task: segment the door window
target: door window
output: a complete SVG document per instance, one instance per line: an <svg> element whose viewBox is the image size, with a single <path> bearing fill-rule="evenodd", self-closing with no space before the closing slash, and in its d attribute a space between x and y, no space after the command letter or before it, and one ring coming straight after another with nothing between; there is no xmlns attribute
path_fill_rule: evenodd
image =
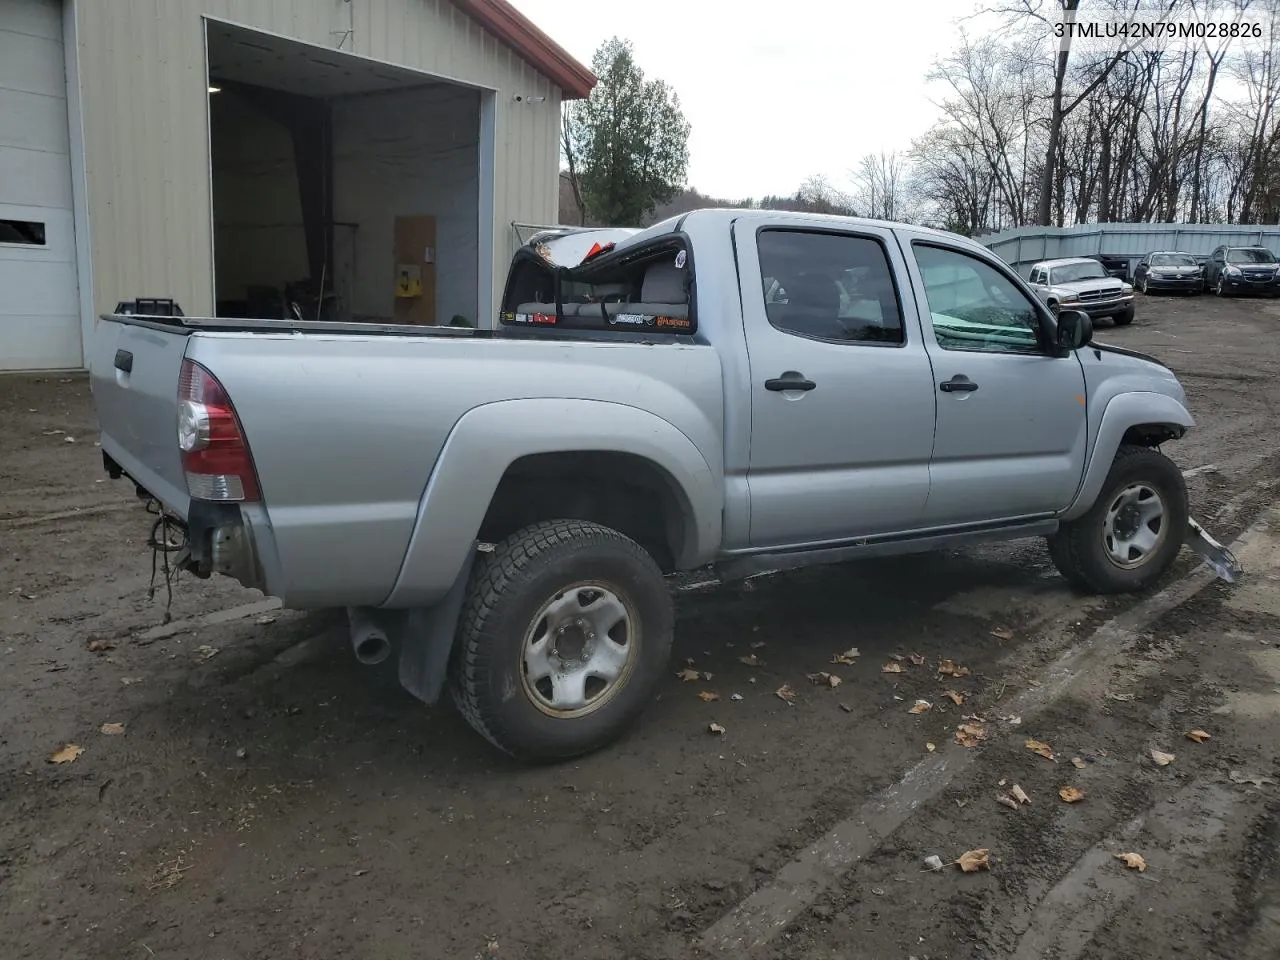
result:
<svg viewBox="0 0 1280 960"><path fill-rule="evenodd" d="M1002 273L979 259L954 250L918 243L913 247L923 284L937 344L947 350L1024 354L1040 352L1040 320L1035 304Z"/></svg>
<svg viewBox="0 0 1280 960"><path fill-rule="evenodd" d="M905 340L901 309L888 259L880 243L873 239L842 234L784 229L765 229L758 234L757 243L763 286L762 292L769 321L777 329L798 336L827 341L870 344L902 344Z"/></svg>

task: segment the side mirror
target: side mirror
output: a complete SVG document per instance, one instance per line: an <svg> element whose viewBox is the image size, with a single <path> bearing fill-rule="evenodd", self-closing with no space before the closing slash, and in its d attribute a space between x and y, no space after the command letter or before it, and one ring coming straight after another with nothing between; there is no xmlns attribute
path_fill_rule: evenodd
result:
<svg viewBox="0 0 1280 960"><path fill-rule="evenodd" d="M1056 346L1063 356L1082 347L1091 341L1093 334L1093 324L1090 316L1085 311L1070 309L1061 309L1057 315Z"/></svg>

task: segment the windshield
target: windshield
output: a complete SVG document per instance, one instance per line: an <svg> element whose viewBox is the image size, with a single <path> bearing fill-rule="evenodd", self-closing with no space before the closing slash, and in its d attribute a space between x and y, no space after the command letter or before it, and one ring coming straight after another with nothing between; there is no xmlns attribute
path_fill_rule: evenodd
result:
<svg viewBox="0 0 1280 960"><path fill-rule="evenodd" d="M1194 258L1188 255L1174 254L1156 254L1151 256L1150 260L1151 266L1196 266L1196 262Z"/></svg>
<svg viewBox="0 0 1280 960"><path fill-rule="evenodd" d="M1276 257L1269 250L1262 248L1234 248L1227 251L1227 262L1241 264L1273 264L1277 262Z"/></svg>
<svg viewBox="0 0 1280 960"><path fill-rule="evenodd" d="M1050 283L1069 283L1082 280L1093 279L1105 279L1107 275L1099 262L1090 261L1053 267L1051 271Z"/></svg>

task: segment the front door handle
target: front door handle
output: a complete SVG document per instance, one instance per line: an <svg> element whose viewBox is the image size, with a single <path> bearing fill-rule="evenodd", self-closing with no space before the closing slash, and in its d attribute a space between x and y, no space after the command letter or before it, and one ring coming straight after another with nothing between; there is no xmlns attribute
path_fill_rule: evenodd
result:
<svg viewBox="0 0 1280 960"><path fill-rule="evenodd" d="M801 391L810 391L816 388L816 383L806 378L801 374L795 371L787 371L780 377L767 380L765 386L767 390L777 392L796 390Z"/></svg>
<svg viewBox="0 0 1280 960"><path fill-rule="evenodd" d="M957 374L947 381L944 381L939 384L939 389L943 392L972 392L978 390L978 384L974 383L966 376L962 374Z"/></svg>

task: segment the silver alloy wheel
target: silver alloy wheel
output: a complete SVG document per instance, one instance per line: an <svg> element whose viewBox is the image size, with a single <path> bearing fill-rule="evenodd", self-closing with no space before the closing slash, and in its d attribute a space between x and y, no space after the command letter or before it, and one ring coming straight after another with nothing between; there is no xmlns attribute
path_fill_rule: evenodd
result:
<svg viewBox="0 0 1280 960"><path fill-rule="evenodd" d="M639 650L638 619L630 603L611 586L598 582L580 582L558 592L543 605L533 619L522 646L522 678L526 693L537 708L552 717L568 719L584 716L602 707L624 686L634 666Z"/></svg>
<svg viewBox="0 0 1280 960"><path fill-rule="evenodd" d="M1166 509L1162 495L1153 487L1144 483L1132 483L1115 496L1105 515L1102 534L1106 553L1111 563L1120 568L1129 569L1140 567L1154 555L1163 543L1167 534Z"/></svg>

